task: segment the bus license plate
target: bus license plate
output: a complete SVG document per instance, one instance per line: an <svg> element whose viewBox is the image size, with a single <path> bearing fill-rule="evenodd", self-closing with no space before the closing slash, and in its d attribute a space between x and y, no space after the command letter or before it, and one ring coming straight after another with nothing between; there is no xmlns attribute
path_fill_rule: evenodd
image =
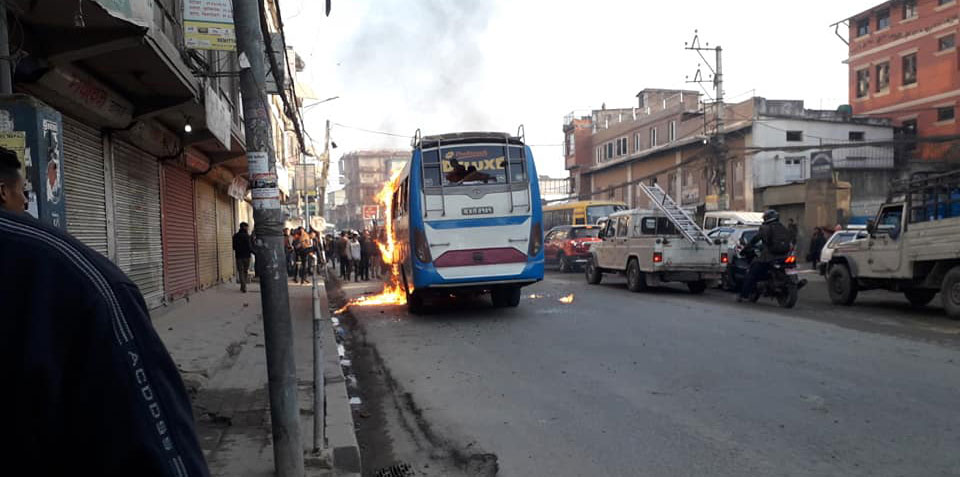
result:
<svg viewBox="0 0 960 477"><path fill-rule="evenodd" d="M461 211L462 215L475 215L494 214L494 209L490 206L485 206L483 207L470 207L462 208Z"/></svg>

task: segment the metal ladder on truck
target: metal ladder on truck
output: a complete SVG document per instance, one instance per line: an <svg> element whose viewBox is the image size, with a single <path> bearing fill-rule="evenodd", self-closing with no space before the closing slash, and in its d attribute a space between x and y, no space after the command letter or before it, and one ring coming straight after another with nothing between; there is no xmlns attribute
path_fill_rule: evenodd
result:
<svg viewBox="0 0 960 477"><path fill-rule="evenodd" d="M695 244L700 241L708 243L712 243L707 235L683 209L676 204L656 183L649 185L640 182L639 187L647 196L655 207L662 212L687 240Z"/></svg>

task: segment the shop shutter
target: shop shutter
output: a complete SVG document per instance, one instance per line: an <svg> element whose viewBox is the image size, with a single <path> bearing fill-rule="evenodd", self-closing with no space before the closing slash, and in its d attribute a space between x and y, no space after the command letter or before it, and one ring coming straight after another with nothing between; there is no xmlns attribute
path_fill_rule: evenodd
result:
<svg viewBox="0 0 960 477"><path fill-rule="evenodd" d="M216 198L214 186L205 180L197 180L196 185L197 198L196 203L196 225L198 256L199 282L202 288L210 287L217 282L218 276L217 233Z"/></svg>
<svg viewBox="0 0 960 477"><path fill-rule="evenodd" d="M103 255L108 257L108 242L103 149L101 134L98 129L64 116L63 120L64 180L64 192L68 232L85 244Z"/></svg>
<svg viewBox="0 0 960 477"><path fill-rule="evenodd" d="M197 264L193 181L190 172L174 165L164 165L163 170L162 208L163 232L164 283L166 296L172 300L193 292L197 287Z"/></svg>
<svg viewBox="0 0 960 477"><path fill-rule="evenodd" d="M152 308L161 305L163 296L163 264L161 227L159 164L156 158L122 141L113 141L115 219L117 250L117 264L139 288L148 306Z"/></svg>
<svg viewBox="0 0 960 477"><path fill-rule="evenodd" d="M219 273L220 281L227 282L234 276L235 263L232 247L232 236L235 231L234 221L235 213L233 207L233 199L221 192L217 192L216 210L217 220L217 230Z"/></svg>

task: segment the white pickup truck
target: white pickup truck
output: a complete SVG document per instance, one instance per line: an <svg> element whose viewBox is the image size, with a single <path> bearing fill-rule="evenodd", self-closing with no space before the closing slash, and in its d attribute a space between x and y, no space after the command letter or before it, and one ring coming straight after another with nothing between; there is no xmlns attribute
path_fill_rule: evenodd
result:
<svg viewBox="0 0 960 477"><path fill-rule="evenodd" d="M668 282L684 282L692 293L701 293L713 282L719 280L729 258L719 244L711 241L701 234L688 239L663 212L643 209L635 209L618 212L610 215L601 234L602 241L591 244L591 254L585 269L586 279L589 284L599 284L604 273L626 274L629 290L636 292Z"/></svg>
<svg viewBox="0 0 960 477"><path fill-rule="evenodd" d="M827 266L828 293L834 304L853 305L860 290L883 289L903 293L914 306L926 306L939 292L946 315L953 319L960 319L960 170L949 173L916 178L895 185L887 202L881 206L876 220L868 226L866 237L837 245Z"/></svg>

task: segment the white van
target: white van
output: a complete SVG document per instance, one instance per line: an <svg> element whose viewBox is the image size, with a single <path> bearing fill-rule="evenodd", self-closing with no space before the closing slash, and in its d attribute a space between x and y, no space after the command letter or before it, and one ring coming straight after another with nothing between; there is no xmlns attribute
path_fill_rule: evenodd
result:
<svg viewBox="0 0 960 477"><path fill-rule="evenodd" d="M730 226L734 227L751 226L755 227L763 224L763 212L733 211L711 211L704 214L703 229L707 231L723 226Z"/></svg>

